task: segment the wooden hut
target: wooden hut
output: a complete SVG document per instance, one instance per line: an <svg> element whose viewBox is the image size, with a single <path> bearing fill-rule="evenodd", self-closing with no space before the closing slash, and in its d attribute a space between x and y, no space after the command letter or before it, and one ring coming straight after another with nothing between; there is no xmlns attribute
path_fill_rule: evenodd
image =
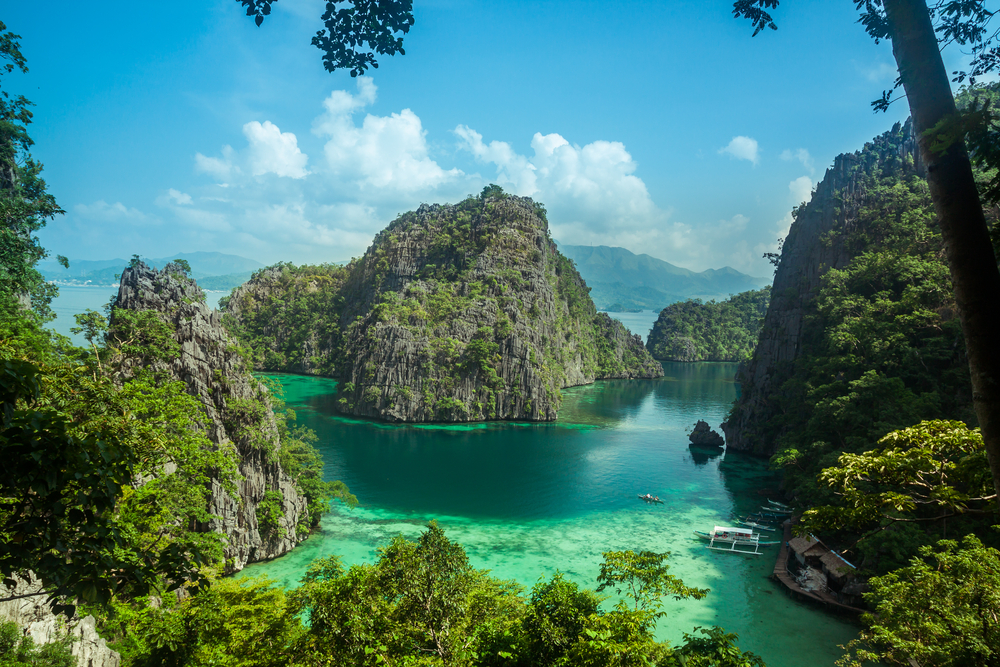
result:
<svg viewBox="0 0 1000 667"><path fill-rule="evenodd" d="M817 561L829 550L822 543L813 536L811 535L805 537L795 537L790 540L788 544L799 564L804 566L808 564L810 560Z"/></svg>
<svg viewBox="0 0 1000 667"><path fill-rule="evenodd" d="M826 574L829 586L836 590L840 590L843 586L855 573L855 567L839 555L832 551L828 551L820 557L823 572Z"/></svg>

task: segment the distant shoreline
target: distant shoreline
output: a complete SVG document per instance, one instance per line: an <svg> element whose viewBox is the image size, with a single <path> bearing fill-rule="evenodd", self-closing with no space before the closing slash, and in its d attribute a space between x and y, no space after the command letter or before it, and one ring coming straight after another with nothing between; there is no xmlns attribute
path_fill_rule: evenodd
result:
<svg viewBox="0 0 1000 667"><path fill-rule="evenodd" d="M49 281L49 283L58 287L72 287L95 288L115 288L119 287L119 283L107 284L79 283L53 281ZM232 290L214 290L202 288L205 293L227 293Z"/></svg>

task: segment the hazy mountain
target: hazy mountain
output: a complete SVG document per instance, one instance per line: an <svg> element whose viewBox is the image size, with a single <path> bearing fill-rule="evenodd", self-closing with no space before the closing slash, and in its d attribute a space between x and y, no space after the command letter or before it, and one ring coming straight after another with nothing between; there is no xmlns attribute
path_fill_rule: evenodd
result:
<svg viewBox="0 0 1000 667"><path fill-rule="evenodd" d="M620 247L559 245L559 250L575 262L580 273L592 289L591 296L598 308L610 310L661 309L672 303L690 298L711 299L723 299L732 294L760 288L770 283L769 279L750 276L729 267L695 272L644 254L638 255Z"/></svg>
<svg viewBox="0 0 1000 667"><path fill-rule="evenodd" d="M239 280L225 289L229 289L245 281L253 271L265 267L261 262L243 257L216 252L193 252L176 254L161 258L142 258L146 264L158 268L175 259L182 259L187 261L191 267L192 275L196 280L214 276L227 276L226 284ZM63 282L89 282L93 284L116 284L119 280L115 277L129 264L128 259L91 260L78 260L70 259L70 269L65 269L54 261L40 262L39 269L47 279ZM245 278L238 280L245 273Z"/></svg>

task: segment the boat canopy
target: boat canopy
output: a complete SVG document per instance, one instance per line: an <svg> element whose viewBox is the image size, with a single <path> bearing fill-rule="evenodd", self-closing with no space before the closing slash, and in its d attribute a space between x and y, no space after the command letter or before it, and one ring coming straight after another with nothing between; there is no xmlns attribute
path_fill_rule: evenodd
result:
<svg viewBox="0 0 1000 667"><path fill-rule="evenodd" d="M723 534L733 534L748 537L746 538L751 538L753 534L751 529L739 527L735 527L715 526L713 533L717 536Z"/></svg>

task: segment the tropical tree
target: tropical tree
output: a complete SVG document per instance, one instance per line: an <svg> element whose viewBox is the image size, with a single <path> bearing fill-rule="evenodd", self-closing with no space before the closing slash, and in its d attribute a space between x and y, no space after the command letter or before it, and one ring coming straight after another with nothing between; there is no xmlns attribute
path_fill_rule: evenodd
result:
<svg viewBox="0 0 1000 667"><path fill-rule="evenodd" d="M853 0L861 13L860 21L875 40L890 39L899 73L899 83L905 91L941 232L965 341L972 381L974 406L982 433L998 503L1000 499L1000 346L995 345L995 334L1000 328L1000 274L964 138L966 124L956 107L950 83L939 49L939 39L973 46L972 75L981 75L1000 67L1000 51L993 43L998 34L988 32L987 25L993 14L985 8L985 0L939 0L928 5L925 0ZM768 9L777 8L780 0L736 0L732 13L752 21L755 36L765 28L777 29ZM886 92L875 107L885 109L892 99ZM986 133L985 147L996 146L996 136ZM997 155L996 149L982 151L983 160ZM931 18L940 19L936 29Z"/></svg>
<svg viewBox="0 0 1000 667"><path fill-rule="evenodd" d="M858 639L848 643L849 654L836 663L841 667L859 667L877 662L889 665L931 667L1000 666L1000 551L985 546L973 534L961 541L941 540L935 547L925 546L906 568L869 580L870 592L864 595L875 611L863 617L869 626Z"/></svg>
<svg viewBox="0 0 1000 667"><path fill-rule="evenodd" d="M369 67L378 68L375 53L382 55L405 54L402 37L396 37L397 33L406 34L414 22L412 11L412 0L329 0L321 19L325 27L312 38L312 43L323 52L322 60L327 71L350 68L352 78L365 73ZM259 28L271 11L271 6L278 0L237 0L246 10L247 16L252 17Z"/></svg>
<svg viewBox="0 0 1000 667"><path fill-rule="evenodd" d="M29 150L33 143L26 128L32 121L31 102L22 96L13 96L6 90L0 90L0 308L19 310L29 306L41 317L52 316L48 305L58 289L47 283L35 268L36 263L47 255L34 234L50 219L63 212L57 205L53 196L46 191L45 182L39 177L43 166L32 159ZM0 21L0 76L17 70L23 73L28 71L26 60L20 51L20 36L12 33ZM59 261L69 266L64 257Z"/></svg>
<svg viewBox="0 0 1000 667"><path fill-rule="evenodd" d="M995 520L996 508L982 440L977 428L970 430L962 421L923 421L915 426L891 432L879 441L880 448L858 454L843 453L835 466L824 469L819 476L819 482L830 489L837 503L813 507L804 513L798 528L803 532L836 531L856 537L855 543L863 553L877 556L879 572L904 565L922 544L928 544L934 532L945 538L949 527L968 525L969 520Z"/></svg>

